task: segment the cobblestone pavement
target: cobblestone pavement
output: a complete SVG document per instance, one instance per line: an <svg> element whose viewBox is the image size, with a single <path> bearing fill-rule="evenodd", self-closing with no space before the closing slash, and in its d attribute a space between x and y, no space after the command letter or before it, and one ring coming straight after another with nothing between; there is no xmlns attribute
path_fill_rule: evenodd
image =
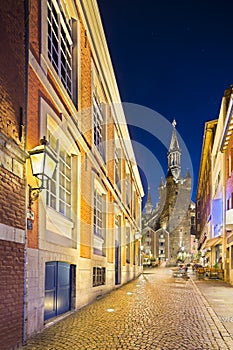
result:
<svg viewBox="0 0 233 350"><path fill-rule="evenodd" d="M118 289L90 305L85 307L52 326L47 328L28 342L28 344L21 349L26 350L56 350L63 349L82 350L107 349L112 350L117 349L176 350L233 349L233 340L192 280L172 277L170 269L165 268L153 269L153 273L145 273L137 279Z"/></svg>
<svg viewBox="0 0 233 350"><path fill-rule="evenodd" d="M220 321L224 326L233 338L233 297L232 299L233 293L233 286L221 280L211 280L207 278L198 280L194 276L195 283L208 303L215 312L217 316Z"/></svg>

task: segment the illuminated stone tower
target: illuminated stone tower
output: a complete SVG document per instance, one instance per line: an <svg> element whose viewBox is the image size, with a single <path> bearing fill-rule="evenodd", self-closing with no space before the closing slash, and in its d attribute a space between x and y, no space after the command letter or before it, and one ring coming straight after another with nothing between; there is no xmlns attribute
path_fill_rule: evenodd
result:
<svg viewBox="0 0 233 350"><path fill-rule="evenodd" d="M181 172L180 160L181 156L181 152L178 141L176 131L176 122L174 119L172 124L173 128L173 129L171 141L168 153L168 169L170 169L174 179L179 180Z"/></svg>
<svg viewBox="0 0 233 350"><path fill-rule="evenodd" d="M151 251L155 259L166 260L172 265L178 261L187 262L191 260L191 234L195 234L192 229L192 224L195 214L195 204L190 200L192 180L188 170L185 177L182 176L181 167L181 159L182 153L179 144L176 129L176 121L174 120L172 124L172 131L171 140L167 155L168 161L168 170L165 182L162 178L158 189L159 193L159 202L153 210L152 207L152 202L150 193L148 193L148 199L145 208L143 218L143 232L145 232L145 244L146 242L146 236L150 232L151 240L154 242Z"/></svg>
<svg viewBox="0 0 233 350"><path fill-rule="evenodd" d="M191 230L191 217L190 212L191 208L194 204L191 205L190 197L191 189L191 177L188 171L184 179L182 176L181 171L181 149L180 149L176 131L176 121L174 120L172 124L173 128L171 140L168 155L168 171L164 188L163 188L165 200L161 213L159 223L160 221L160 227L169 232L169 250L167 253L167 257L170 262L174 264L177 260L186 261L190 258Z"/></svg>

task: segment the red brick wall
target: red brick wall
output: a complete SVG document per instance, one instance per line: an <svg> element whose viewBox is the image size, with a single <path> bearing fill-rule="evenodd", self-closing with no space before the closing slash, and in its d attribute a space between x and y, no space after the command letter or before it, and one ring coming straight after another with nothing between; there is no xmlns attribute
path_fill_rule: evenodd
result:
<svg viewBox="0 0 233 350"><path fill-rule="evenodd" d="M0 131L10 139L14 141L15 145L20 143L20 124L25 123L25 120L20 120L20 108L25 116L25 63L24 40L24 1L5 0L1 2L0 21L0 101ZM25 224L25 220L24 181L20 179L12 173L4 169L4 159L1 159L0 178L0 222L18 228L24 228ZM9 162L12 162L12 156L8 149ZM6 152L5 148L1 145L1 151ZM20 147L25 147L22 143Z"/></svg>
<svg viewBox="0 0 233 350"><path fill-rule="evenodd" d="M19 132L20 110L21 106L25 112L25 70L24 39L24 1L4 0L1 2L0 21L0 90L0 131L11 138L17 143L19 143Z"/></svg>
<svg viewBox="0 0 233 350"><path fill-rule="evenodd" d="M91 52L90 47L85 33L85 29L81 21L80 26L80 47L81 51L80 55L81 67L80 66L81 74L81 82L80 86L81 92L80 106L81 112L81 119L82 131L87 142L91 147L92 143L92 124L91 111L92 99L91 76Z"/></svg>
<svg viewBox="0 0 233 350"><path fill-rule="evenodd" d="M80 233L80 257L91 258L91 247L92 227L91 225L93 209L91 205L92 201L92 173L90 161L86 157L85 153L82 150L82 159L81 178L81 182L82 180L81 186L84 190L81 195L81 205L80 216L81 220Z"/></svg>
<svg viewBox="0 0 233 350"><path fill-rule="evenodd" d="M1 279L0 296L1 301L0 306L0 350L8 350L22 343L23 321L23 296L24 292L23 288L24 284L24 246L21 244L5 241L0 241L0 277Z"/></svg>
<svg viewBox="0 0 233 350"><path fill-rule="evenodd" d="M33 53L35 58L39 63L40 49L40 37L41 27L40 10L41 6L40 4L40 0L32 0L34 1L30 1L30 20L29 18L30 24L30 49Z"/></svg>
<svg viewBox="0 0 233 350"><path fill-rule="evenodd" d="M25 198L24 181L16 176L12 173L8 171L1 167L0 168L0 222L9 226L15 227L16 228L25 229Z"/></svg>
<svg viewBox="0 0 233 350"><path fill-rule="evenodd" d="M33 71L31 67L29 67L29 90L30 92L28 98L28 131L27 146L29 150L39 145L39 138L40 140L39 133L39 101L40 89L43 89L39 82L37 77ZM33 204L32 209L35 215L35 219L33 222L33 229L28 231L28 248L38 248L38 216L37 218L38 211L38 203L36 200ZM30 169L28 169L28 182L32 187L36 187L36 181L33 177Z"/></svg>
<svg viewBox="0 0 233 350"><path fill-rule="evenodd" d="M24 32L25 28L24 21L24 0L1 0L0 23L0 126L0 149L1 153L0 164L0 223L9 226L9 232L13 232L13 228L25 229L25 181L15 174L15 170L13 167L13 161L19 161L18 166L20 166L23 174L23 169L24 159L15 159L15 153L19 154L20 148L24 150L24 137L21 125L25 123L25 59ZM23 303L24 281L24 245L10 241L0 239L0 246L0 349L2 350L14 348L22 343L23 325ZM0 235L4 238L4 230Z"/></svg>

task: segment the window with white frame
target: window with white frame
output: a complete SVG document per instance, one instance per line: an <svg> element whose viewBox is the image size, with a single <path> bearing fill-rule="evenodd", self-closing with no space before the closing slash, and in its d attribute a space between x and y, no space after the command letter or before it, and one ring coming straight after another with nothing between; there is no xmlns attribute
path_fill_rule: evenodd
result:
<svg viewBox="0 0 233 350"><path fill-rule="evenodd" d="M129 208L131 207L132 195L132 190L131 186L132 186L131 182L131 178L129 173L126 173L125 185L126 199L126 204L128 207Z"/></svg>
<svg viewBox="0 0 233 350"><path fill-rule="evenodd" d="M136 191L133 187L133 216L136 220L136 216L137 204L136 206L137 202L137 198Z"/></svg>
<svg viewBox="0 0 233 350"><path fill-rule="evenodd" d="M137 254L136 247L136 243L134 240L133 245L133 265L136 265L136 260Z"/></svg>
<svg viewBox="0 0 233 350"><path fill-rule="evenodd" d="M72 216L71 215L71 156L69 156L63 148L64 147L60 146L59 163L59 212L63 214L68 217Z"/></svg>
<svg viewBox="0 0 233 350"><path fill-rule="evenodd" d="M49 132L49 141L50 147L53 152L54 156L57 158L58 162L56 169L51 180L47 182L47 197L46 199L47 205L54 209L68 218L71 218L71 157L65 150L62 146L60 140L56 139Z"/></svg>
<svg viewBox="0 0 233 350"><path fill-rule="evenodd" d="M93 126L94 140L94 144L98 150L101 156L103 157L103 117L102 112L101 105L99 101L97 96L94 93L93 98Z"/></svg>
<svg viewBox="0 0 233 350"><path fill-rule="evenodd" d="M101 194L95 188L94 195L94 235L98 236L98 237L103 239L103 231L102 233L103 227L103 199Z"/></svg>
<svg viewBox="0 0 233 350"><path fill-rule="evenodd" d="M57 0L47 0L47 12L48 34L48 57L53 66L61 80L69 95L72 97L72 50L73 46L72 35L72 19L67 17L67 15L62 7L61 1Z"/></svg>
<svg viewBox="0 0 233 350"><path fill-rule="evenodd" d="M130 263L130 248L131 246L130 227L127 226L126 229L126 262L129 263Z"/></svg>
<svg viewBox="0 0 233 350"><path fill-rule="evenodd" d="M114 164L115 168L115 183L117 186L120 191L121 189L121 165L120 154L120 150L119 148L115 148L115 160Z"/></svg>

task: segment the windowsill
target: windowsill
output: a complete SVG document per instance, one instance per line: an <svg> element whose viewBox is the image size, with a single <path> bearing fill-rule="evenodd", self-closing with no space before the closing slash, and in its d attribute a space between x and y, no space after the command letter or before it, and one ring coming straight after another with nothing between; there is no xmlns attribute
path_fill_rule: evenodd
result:
<svg viewBox="0 0 233 350"><path fill-rule="evenodd" d="M100 256L104 256L103 253L103 249L104 239L103 239L98 236L94 234L93 251L94 254Z"/></svg>
<svg viewBox="0 0 233 350"><path fill-rule="evenodd" d="M68 238L72 238L72 229L74 228L74 224L72 220L67 218L63 215L60 213L49 207L46 207L46 230L59 234Z"/></svg>
<svg viewBox="0 0 233 350"><path fill-rule="evenodd" d="M101 284L91 286L94 288L101 287L102 287L106 285L105 283Z"/></svg>

